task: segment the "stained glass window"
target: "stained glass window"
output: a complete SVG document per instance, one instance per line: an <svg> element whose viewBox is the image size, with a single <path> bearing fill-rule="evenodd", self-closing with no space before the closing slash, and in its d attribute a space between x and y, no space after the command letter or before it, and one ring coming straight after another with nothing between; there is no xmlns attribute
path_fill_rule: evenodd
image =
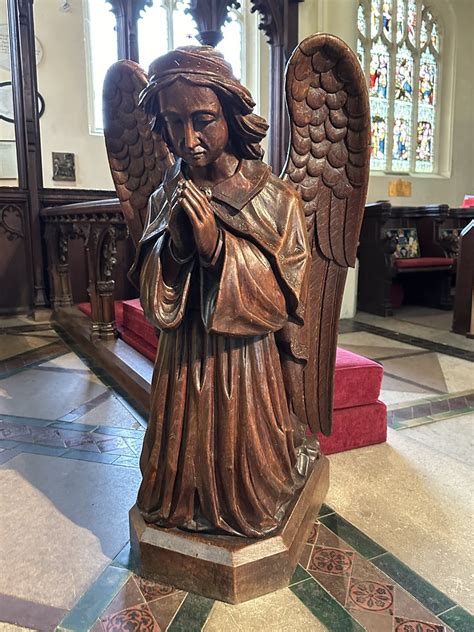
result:
<svg viewBox="0 0 474 632"><path fill-rule="evenodd" d="M392 25L392 0L384 0L382 3L382 16L383 32L389 39L391 35Z"/></svg>
<svg viewBox="0 0 474 632"><path fill-rule="evenodd" d="M363 6L359 4L358 9L358 13L357 17L358 23L358 29L360 33L364 36L366 35L366 21L365 10Z"/></svg>
<svg viewBox="0 0 474 632"><path fill-rule="evenodd" d="M417 4L416 0L408 0L407 23L407 32L409 41L414 45L416 44L416 38L417 16ZM403 2L405 0L399 0L399 2Z"/></svg>
<svg viewBox="0 0 474 632"><path fill-rule="evenodd" d="M359 0L357 56L368 78L369 95L371 110L372 142L371 168L375 170L405 172L434 172L436 165L436 135L438 78L441 47L441 37L439 25L433 11L420 0Z"/></svg>
<svg viewBox="0 0 474 632"><path fill-rule="evenodd" d="M370 96L384 99L388 99L389 67L389 54L386 46L380 42L373 46L370 52L370 85L369 92Z"/></svg>

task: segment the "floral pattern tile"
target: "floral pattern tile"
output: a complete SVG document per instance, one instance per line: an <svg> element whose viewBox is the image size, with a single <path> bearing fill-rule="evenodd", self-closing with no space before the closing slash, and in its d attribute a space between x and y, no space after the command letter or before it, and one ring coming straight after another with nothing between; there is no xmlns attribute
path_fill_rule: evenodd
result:
<svg viewBox="0 0 474 632"><path fill-rule="evenodd" d="M346 607L375 612L387 612L393 615L394 592L394 585L371 581L361 581L357 580L350 583L346 603Z"/></svg>
<svg viewBox="0 0 474 632"><path fill-rule="evenodd" d="M353 552L344 550L319 546L315 545L309 562L308 569L336 575L346 575L350 573L352 568Z"/></svg>
<svg viewBox="0 0 474 632"><path fill-rule="evenodd" d="M434 624L416 620L408 620L397 617L395 617L394 622L394 632L445 632L446 628L442 625Z"/></svg>
<svg viewBox="0 0 474 632"><path fill-rule="evenodd" d="M101 619L102 626L105 632L160 632L160 628L147 605L143 604L128 608L108 617Z"/></svg>

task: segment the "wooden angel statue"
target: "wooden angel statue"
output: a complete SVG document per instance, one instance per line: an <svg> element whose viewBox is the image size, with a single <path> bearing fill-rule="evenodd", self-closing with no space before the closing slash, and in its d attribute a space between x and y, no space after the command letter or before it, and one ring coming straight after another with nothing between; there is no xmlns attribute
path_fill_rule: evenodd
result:
<svg viewBox="0 0 474 632"><path fill-rule="evenodd" d="M287 96L291 130L289 154L283 177L277 176L262 160L267 123L253 112L254 103L248 90L234 77L230 66L213 47L182 47L166 54L151 63L148 77L136 63L122 60L109 70L104 89L105 134L112 173L137 251L132 275L139 281L141 303L147 318L160 332L152 386L150 417L140 462L143 477L136 504L146 523L195 533L260 538L276 534L319 457L317 439L306 430L330 432L334 360L338 318L347 267L354 264L368 178L369 134L368 100L362 71L354 54L338 38L318 34L303 42L290 59L287 74Z"/></svg>

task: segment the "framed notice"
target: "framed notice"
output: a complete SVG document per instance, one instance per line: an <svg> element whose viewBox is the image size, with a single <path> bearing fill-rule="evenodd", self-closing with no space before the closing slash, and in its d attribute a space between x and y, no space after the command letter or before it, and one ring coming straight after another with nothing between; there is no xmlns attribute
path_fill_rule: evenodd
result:
<svg viewBox="0 0 474 632"><path fill-rule="evenodd" d="M14 140L4 140L0 142L0 179L18 179L18 172L16 150L16 144Z"/></svg>
<svg viewBox="0 0 474 632"><path fill-rule="evenodd" d="M0 24L0 68L10 71L10 66L11 62L10 57L10 49L8 25L6 24ZM41 44L37 38L35 38L35 56L37 65L40 63L43 56L43 49Z"/></svg>

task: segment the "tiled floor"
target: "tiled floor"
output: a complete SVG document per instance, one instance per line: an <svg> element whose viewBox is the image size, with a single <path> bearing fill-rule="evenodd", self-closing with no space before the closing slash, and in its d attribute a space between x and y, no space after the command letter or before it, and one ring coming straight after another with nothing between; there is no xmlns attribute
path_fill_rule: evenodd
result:
<svg viewBox="0 0 474 632"><path fill-rule="evenodd" d="M384 632L461 632L474 630L470 550L472 523L472 424L474 416L473 342L443 330L447 314L410 310L387 322L364 314L341 325L340 346L383 362L385 370L381 399L389 405L389 438L386 444L331 456L331 488L289 588L235 607L144 580L135 575L129 559L128 508L133 504L139 482L138 458L145 426L144 414L101 369L92 365L47 325L39 326L25 319L0 322L0 488L2 517L0 531L0 632L25 629L105 632L119 630L235 632L355 631Z"/></svg>

